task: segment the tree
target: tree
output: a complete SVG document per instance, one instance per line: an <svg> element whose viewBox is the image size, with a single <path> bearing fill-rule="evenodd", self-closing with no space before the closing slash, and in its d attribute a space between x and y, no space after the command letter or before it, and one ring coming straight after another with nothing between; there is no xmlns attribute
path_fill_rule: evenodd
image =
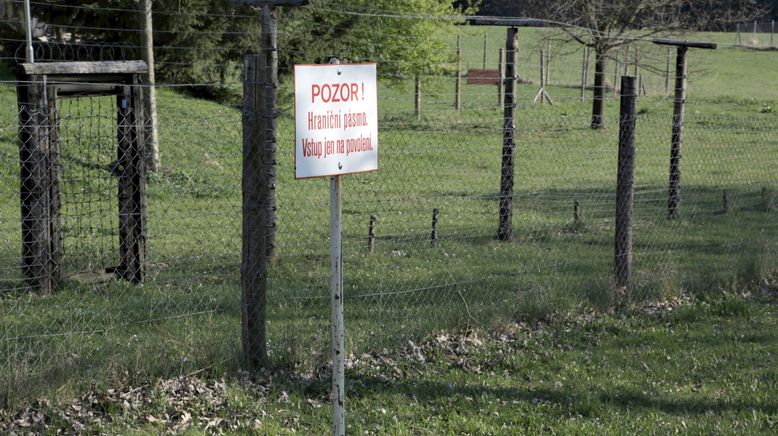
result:
<svg viewBox="0 0 778 436"><path fill-rule="evenodd" d="M285 11L288 15L283 17L284 29L279 35L279 46L284 48L279 53L280 66L285 69L297 63L326 62L331 55L351 61L376 61L381 76L400 79L417 75L440 73L451 54L447 49L447 38L452 32L454 21L447 18L460 14L448 0L312 0L308 7Z"/></svg>
<svg viewBox="0 0 778 436"><path fill-rule="evenodd" d="M200 84L224 84L232 78L237 80L240 76L242 54L253 49L259 39L259 19L225 0L153 0L155 52L158 67L156 72L160 82ZM139 46L141 34L139 30L139 6L137 0L38 0L33 3L32 16L41 23L45 23L45 35L49 41L84 47L109 47L115 44L123 46ZM0 22L0 36L14 41L23 39L22 17L17 13L19 19ZM101 55L105 52L97 49L70 51L79 55L79 60L89 60L90 56ZM210 95L221 92L222 88L211 86L191 86L191 90L205 91ZM20 44L16 42L4 47L5 56L12 56Z"/></svg>
<svg viewBox="0 0 778 436"><path fill-rule="evenodd" d="M465 11L454 8L449 0L312 0L306 8L280 8L279 49L280 73L289 73L295 63L326 62L331 55L352 61L367 60L378 62L379 70L383 77L401 78L418 74L435 74L443 69L450 56L447 44L454 22L446 17L455 17ZM222 84L240 79L243 53L257 50L260 30L259 16L255 8L235 6L230 0L153 0L156 73L159 82ZM47 39L66 43L95 44L99 45L116 43L138 45L140 35L136 0L36 0L32 13L41 23L47 23ZM19 40L23 38L21 22L0 21L0 38ZM189 89L209 93L220 93L220 88L212 86L193 86ZM5 49L12 55L20 43L13 43Z"/></svg>
<svg viewBox="0 0 778 436"><path fill-rule="evenodd" d="M596 129L603 126L605 75L608 55L613 49L639 38L694 30L709 26L712 21L721 25L751 19L764 13L764 9L760 6L758 0L708 0L700 1L672 0L560 0L553 1L533 0L537 5L544 4L547 12L545 18L556 21L561 28L576 41L595 50L595 73L591 127Z"/></svg>

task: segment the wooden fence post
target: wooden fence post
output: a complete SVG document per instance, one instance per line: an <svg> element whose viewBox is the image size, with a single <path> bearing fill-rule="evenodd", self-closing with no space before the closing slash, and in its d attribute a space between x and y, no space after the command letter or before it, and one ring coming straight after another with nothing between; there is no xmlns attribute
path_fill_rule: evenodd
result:
<svg viewBox="0 0 778 436"><path fill-rule="evenodd" d="M421 121L421 78L418 74L415 76L414 97L414 111L417 121Z"/></svg>
<svg viewBox="0 0 778 436"><path fill-rule="evenodd" d="M579 224L581 220L580 215L580 203L577 199L574 202L574 211L573 215L574 221L575 224Z"/></svg>
<svg viewBox="0 0 778 436"><path fill-rule="evenodd" d="M665 95L669 94L670 73L671 59L671 48L667 46L666 57L665 80Z"/></svg>
<svg viewBox="0 0 778 436"><path fill-rule="evenodd" d="M620 119L616 197L615 236L614 279L617 290L625 293L630 281L632 257L632 222L635 145L636 109L637 91L635 84L635 77L623 76L621 83Z"/></svg>
<svg viewBox="0 0 778 436"><path fill-rule="evenodd" d="M61 248L57 229L59 225L59 192L57 183L59 164L52 162L52 151L58 156L59 139L52 125L52 114L56 114L55 99L44 92L43 76L19 74L17 85L17 96L19 115L20 200L21 216L22 250L21 269L30 289L43 294L49 294L58 287L60 279L60 262Z"/></svg>
<svg viewBox="0 0 778 436"><path fill-rule="evenodd" d="M438 208L434 208L432 214L432 221L431 242L431 246L435 247L437 244L438 237L437 228L439 213L439 209Z"/></svg>
<svg viewBox="0 0 778 436"><path fill-rule="evenodd" d="M497 106L502 108L504 97L505 78L504 71L503 52L503 48L498 49L498 97Z"/></svg>
<svg viewBox="0 0 778 436"><path fill-rule="evenodd" d="M375 215L370 215L369 219L368 236L368 252L373 254L375 243L375 238L376 222L377 220Z"/></svg>
<svg viewBox="0 0 778 436"><path fill-rule="evenodd" d="M487 35L488 34L484 33L483 48L483 58L482 69L486 69L487 59Z"/></svg>
<svg viewBox="0 0 778 436"><path fill-rule="evenodd" d="M756 46L757 44L757 20L754 20L753 29L753 34L752 45Z"/></svg>
<svg viewBox="0 0 778 436"><path fill-rule="evenodd" d="M514 27L507 28L506 46L505 89L503 127L503 143L501 161L501 177L499 203L499 216L498 239L503 241L510 240L512 236L512 206L514 182L515 130L515 122L514 115L516 103L517 83L517 50L518 28Z"/></svg>
<svg viewBox="0 0 778 436"><path fill-rule="evenodd" d="M543 79L546 85L550 84L550 62L551 56L550 39L546 41L545 60L545 75Z"/></svg>
<svg viewBox="0 0 778 436"><path fill-rule="evenodd" d="M628 75L630 62L630 48L629 46L625 46L623 61L623 74L621 75L625 76Z"/></svg>
<svg viewBox="0 0 778 436"><path fill-rule="evenodd" d="M118 176L119 220L120 264L117 269L118 276L134 283L141 283L145 276L146 232L146 159L143 121L142 90L136 76L136 81L133 86L124 86L123 91L117 98L118 150L118 167L120 171Z"/></svg>
<svg viewBox="0 0 778 436"><path fill-rule="evenodd" d="M276 125L278 80L277 65L277 15L273 7L265 5L261 10L261 46L259 55L247 55L244 60L243 147L243 172L242 179L243 201L243 227L241 277L242 299L242 336L243 354L247 368L255 370L267 364L266 325L265 327L268 278L268 270L274 253L276 228Z"/></svg>
<svg viewBox="0 0 778 436"><path fill-rule="evenodd" d="M146 161L146 166L148 171L155 172L159 169L160 163L160 158L158 137L157 108L157 103L155 83L155 68L153 44L152 0L140 0L140 19L142 38L141 50L143 59L147 64L148 70L144 78L144 119L145 140L144 153Z"/></svg>
<svg viewBox="0 0 778 436"><path fill-rule="evenodd" d="M742 45L740 28L740 24L738 22L736 25L736 44L738 45Z"/></svg>
<svg viewBox="0 0 778 436"><path fill-rule="evenodd" d="M553 101L549 95L546 90L547 78L547 66L548 54L546 54L542 48L540 51L540 88L536 94L532 101L533 105L535 103L540 99L540 103L548 102L549 104L553 104Z"/></svg>
<svg viewBox="0 0 778 436"><path fill-rule="evenodd" d="M620 58L621 49L620 48L616 50L614 62L614 72L613 79L612 94L615 96L617 92L617 84L619 68Z"/></svg>
<svg viewBox="0 0 778 436"><path fill-rule="evenodd" d="M677 53L675 75L676 73L673 119L672 124L671 147L667 215L667 219L673 219L677 217L677 211L680 198L680 192L681 170L680 166L683 128L687 70L686 61L686 56L688 47L682 46L678 46Z"/></svg>
<svg viewBox="0 0 778 436"><path fill-rule="evenodd" d="M456 50L456 69L455 92L455 108L457 112L461 112L461 54L460 37L461 36L457 35Z"/></svg>
<svg viewBox="0 0 778 436"><path fill-rule="evenodd" d="M581 88L580 99L582 103L585 98L585 92L588 75L589 48L588 46L584 46L583 57L581 73Z"/></svg>

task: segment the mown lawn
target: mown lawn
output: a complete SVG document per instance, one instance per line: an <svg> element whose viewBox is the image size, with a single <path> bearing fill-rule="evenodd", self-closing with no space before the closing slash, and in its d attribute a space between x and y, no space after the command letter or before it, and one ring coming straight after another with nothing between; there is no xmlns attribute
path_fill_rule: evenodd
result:
<svg viewBox="0 0 778 436"><path fill-rule="evenodd" d="M542 433L587 434L663 433L772 434L778 427L778 335L775 289L766 287L755 296L720 293L671 300L661 304L647 304L615 315L561 314L537 323L494 322L487 328L436 332L392 350L377 350L348 357L347 428L349 434L533 434ZM267 373L255 379L236 377L211 379L207 373L133 385L120 385L109 391L97 389L63 404L37 403L14 414L0 412L0 430L130 433L149 434L169 430L197 434L221 431L228 433L321 434L329 432L330 416L328 371L324 368L312 374Z"/></svg>

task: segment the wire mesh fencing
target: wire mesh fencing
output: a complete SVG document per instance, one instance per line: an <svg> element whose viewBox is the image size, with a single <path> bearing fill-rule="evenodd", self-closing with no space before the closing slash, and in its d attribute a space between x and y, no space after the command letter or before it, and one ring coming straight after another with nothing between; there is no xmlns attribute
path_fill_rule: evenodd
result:
<svg viewBox="0 0 778 436"><path fill-rule="evenodd" d="M521 83L517 93L511 240L498 241L505 120L496 85L463 85L461 110L455 109L455 77L452 73L421 75L421 107L415 108L414 77L401 77L399 86L383 86L379 94L379 172L345 177L343 223L347 348L352 355L381 351L442 329L500 326L503 321L540 319L570 308L610 308L618 297L614 285L614 263L619 123L612 100L602 129L592 130L576 85L583 59L578 49L565 56L552 45L550 91L558 106L531 105L538 83ZM162 167L145 175L146 224L143 280L138 284L115 273L122 258L121 168L122 112L115 95L73 95L56 99L46 115L50 141L60 148L48 163L59 173L60 282L47 296L33 290L22 266L23 246L20 116L14 83L0 85L0 337L0 398L9 404L28 397L89 388L94 383L130 383L205 370L220 373L241 366L241 295L243 114L239 106L198 99L176 92L175 86L161 86L157 112ZM659 92L637 97L632 225L632 272L626 292L632 303L715 289L737 290L774 275L776 243L775 197L778 138L774 113L728 112L703 99L690 99L684 132L678 216L667 219L672 103ZM271 363L315 373L327 368L329 357L329 193L326 179L294 180L294 125L289 82L282 82L277 121L275 246L268 269L267 336ZM665 49L640 48L641 58L659 74L650 89L664 89ZM530 52L525 63L519 62L519 77L539 71L539 59ZM610 96L625 65L609 64ZM380 82L397 82L397 76L380 76ZM480 46L480 36L461 43ZM477 55L468 69L482 68Z"/></svg>
<svg viewBox="0 0 778 436"><path fill-rule="evenodd" d="M774 49L776 46L775 24L775 20L764 21L756 20L752 22L742 23L736 23L736 44L741 46L762 49Z"/></svg>

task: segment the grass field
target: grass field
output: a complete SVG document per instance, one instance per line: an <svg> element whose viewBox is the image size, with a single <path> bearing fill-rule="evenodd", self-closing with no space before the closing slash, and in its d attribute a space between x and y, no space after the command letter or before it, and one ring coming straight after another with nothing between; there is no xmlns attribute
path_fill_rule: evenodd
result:
<svg viewBox="0 0 778 436"><path fill-rule="evenodd" d="M529 106L535 85L521 86L518 111L514 242L495 241L502 126L494 87L465 86L462 113L454 112L452 78L426 78L421 122L414 118L411 86L380 86L380 172L345 179L344 221L348 346L355 354L396 347L440 328L489 327L493 321L536 320L558 311L607 311L613 302L611 282L617 138L617 101L609 101L605 130L588 130L589 100L580 103L575 87L551 86L556 106ZM151 178L149 186L149 278L142 288L115 281L98 285L80 282L73 274L107 266L116 252L114 182L104 172L79 166L76 160L63 167L63 186L76 207L66 214L68 278L64 290L44 299L21 291L15 89L5 85L0 88L0 348L0 398L10 405L40 395L68 399L89 388L131 384L203 370L212 376L235 375L240 354L240 309L239 305L241 118L237 108L187 97L167 89L160 91L160 136L163 170ZM777 110L778 89L772 82L778 63L773 53L724 49L713 52L693 52L685 138L681 218L669 223L664 217L672 101L663 95L663 79L651 78L649 96L639 98L633 303L740 290L775 276L776 212L763 211L775 189L778 159ZM328 192L326 180L293 181L293 126L287 99L279 119L278 254L270 276L269 337L273 363L296 372L316 371L328 359ZM110 162L110 147L99 147L111 136L112 100L82 99L63 106L70 135L66 152L75 157L102 149L105 153L93 159ZM619 407L615 388L592 398L584 385L569 394L616 422L639 413L644 421L670 414L669 426L678 427L681 417L657 405ZM526 403L526 395L512 392L513 399L566 429L568 415L584 414L548 390L551 405ZM579 79L580 49L565 45L552 60L552 83L573 84ZM446 370L441 377L460 387L494 382L493 394L516 381L521 372L492 380ZM720 324L742 332L752 327L751 320L717 314L686 325L712 332ZM397 426L451 398L458 412L472 395L464 388L423 407L406 409ZM405 402L397 390L388 389L354 407L366 409L364 429L370 429L378 402ZM468 30L463 45L467 62L480 64L481 28ZM761 326L775 324L772 307L745 301ZM492 423L443 415L439 431ZM651 322L605 318L602 322L643 331L648 342ZM378 217L376 252L367 253L366 233L370 214ZM306 428L317 429L326 424L326 406L303 418ZM441 209L437 246L429 244L432 208ZM775 413L775 404L764 399L755 426L765 424ZM540 32L521 30L521 46L540 46ZM758 349L745 342L729 351L741 359ZM553 359L536 362L538 374L552 372ZM694 416L700 429L726 422ZM723 416L745 420L750 411L738 409L728 416L720 404ZM572 222L573 202L581 204L582 222ZM503 30L490 28L488 41L503 41ZM530 79L537 64L528 53L525 63ZM620 357L626 362L641 362L645 353ZM646 59L661 58L648 47L640 49ZM767 335L763 346L774 350L776 338ZM724 189L729 199L727 214L721 209ZM636 371L622 376L636 387ZM419 396L439 393L429 384ZM421 375L434 380L434 364ZM602 340L616 345L620 338L603 335ZM726 41L731 35L699 35ZM594 373L592 384L609 376ZM735 388L746 393L745 380ZM761 378L761 368L748 368ZM287 80L281 94L289 96Z"/></svg>
<svg viewBox="0 0 778 436"><path fill-rule="evenodd" d="M348 357L347 430L349 434L538 434L712 433L721 434L773 434L778 424L776 357L778 353L776 296L747 297L721 294L636 308L616 316L583 314L557 316L555 320L531 325L523 323L492 324L488 330L437 332L389 352L378 351ZM277 373L249 381L238 377L210 380L192 376L132 385L120 385L109 391L93 390L63 406L36 402L13 417L0 411L0 432L15 428L36 432L124 433L153 434L169 430L199 435L221 431L230 434L326 434L330 429L329 382L326 369L311 378L300 378Z"/></svg>

